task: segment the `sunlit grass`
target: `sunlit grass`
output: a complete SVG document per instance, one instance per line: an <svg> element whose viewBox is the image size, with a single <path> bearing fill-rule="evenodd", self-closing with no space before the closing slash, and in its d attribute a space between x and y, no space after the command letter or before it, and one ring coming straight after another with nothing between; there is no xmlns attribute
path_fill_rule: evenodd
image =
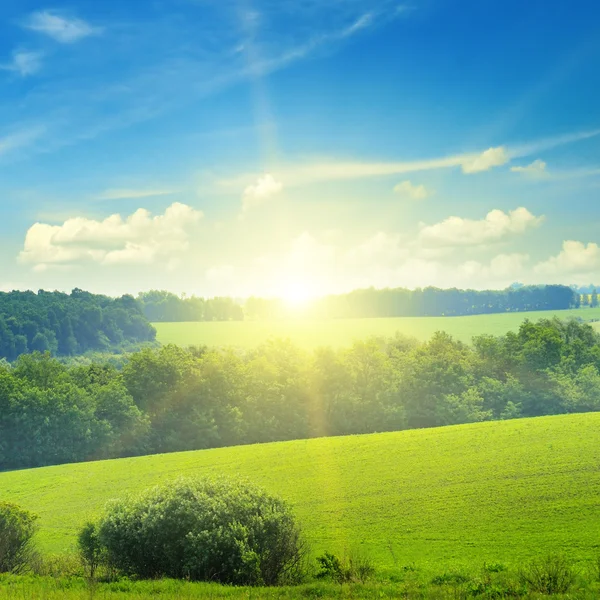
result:
<svg viewBox="0 0 600 600"><path fill-rule="evenodd" d="M368 554L382 569L414 563L439 569L448 565L481 565L484 560L515 564L534 556L558 550L579 561L597 557L600 537L600 447L599 441L600 415L596 413L487 423L423 430L247 446L52 467L0 474L0 500L12 500L40 514L41 520L40 545L45 552L64 553L73 548L76 532L85 519L97 513L108 499L183 475L216 474L241 474L291 502L306 531L314 554L325 551L340 553L357 549Z"/></svg>
<svg viewBox="0 0 600 600"><path fill-rule="evenodd" d="M272 337L289 338L296 344L306 348L312 348L325 345L341 347L350 345L353 341L371 336L392 336L397 332L423 340L429 339L435 331L444 330L461 341L470 342L473 336L484 334L502 335L511 330L516 330L525 319L535 320L555 316L562 318L600 319L600 308L589 309L495 314L458 317L420 317L318 320L295 319L278 321L155 323L158 340L163 343L172 343L185 346L195 345L252 347ZM301 305L299 294L297 307Z"/></svg>

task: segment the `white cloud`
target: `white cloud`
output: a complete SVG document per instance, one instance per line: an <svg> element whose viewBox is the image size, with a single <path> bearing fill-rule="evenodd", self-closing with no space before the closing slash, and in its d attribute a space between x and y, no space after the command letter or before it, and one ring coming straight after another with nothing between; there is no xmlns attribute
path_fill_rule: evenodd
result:
<svg viewBox="0 0 600 600"><path fill-rule="evenodd" d="M425 247L475 246L498 242L510 235L523 233L527 230L538 226L542 221L544 217L536 217L525 208L521 207L507 213L497 209L490 211L483 220L475 220L452 216L441 222L431 225L422 225L417 240Z"/></svg>
<svg viewBox="0 0 600 600"><path fill-rule="evenodd" d="M26 51L15 51L12 56L12 61L7 64L0 64L0 70L15 72L24 77L34 74L40 70L42 63L42 54L38 52Z"/></svg>
<svg viewBox="0 0 600 600"><path fill-rule="evenodd" d="M497 166L501 166L509 162L510 158L505 147L501 146L487 149L479 155L467 157L464 160L461 165L464 174L470 174L485 171Z"/></svg>
<svg viewBox="0 0 600 600"><path fill-rule="evenodd" d="M102 29L92 26L84 20L76 18L68 18L49 11L39 11L31 14L24 24L26 28L46 35L61 43L74 43L86 37L100 33Z"/></svg>
<svg viewBox="0 0 600 600"><path fill-rule="evenodd" d="M172 261L188 249L190 229L201 219L202 213L184 204L174 203L165 210L164 214L153 217L146 209L141 208L124 219L117 213L101 221L80 217L68 219L61 225L37 223L30 227L26 235L23 251L18 255L21 263L33 265L38 271L55 265L75 265L89 262L104 265L149 264Z"/></svg>
<svg viewBox="0 0 600 600"><path fill-rule="evenodd" d="M179 190L163 188L133 189L125 188L120 188L116 189L107 189L96 197L96 199L101 200L131 199L135 199L148 197L170 195L178 193Z"/></svg>
<svg viewBox="0 0 600 600"><path fill-rule="evenodd" d="M551 257L546 261L539 263L535 268L536 273L544 275L568 275L587 274L600 271L600 247L595 243L588 243L587 245L581 242L569 240L563 242L562 249L560 253L556 256Z"/></svg>
<svg viewBox="0 0 600 600"><path fill-rule="evenodd" d="M547 174L546 169L547 165L546 162L540 159L533 160L533 162L526 166L515 166L510 168L512 172L520 173L527 176L537 178L542 177Z"/></svg>
<svg viewBox="0 0 600 600"><path fill-rule="evenodd" d="M508 285L521 277L524 272L525 267L530 257L526 254L515 253L511 254L500 254L492 258L488 264L473 260L465 262L459 266L458 271L464 281L471 282L491 282L500 287Z"/></svg>
<svg viewBox="0 0 600 600"><path fill-rule="evenodd" d="M427 198L431 193L423 184L415 185L410 180L406 180L397 184L394 188L394 192L401 196L408 197L412 199L419 200Z"/></svg>
<svg viewBox="0 0 600 600"><path fill-rule="evenodd" d="M282 183L278 181L270 174L259 177L255 183L246 187L244 191L242 200L243 204L243 210L247 211L266 202L270 198L278 194L282 191L283 187Z"/></svg>

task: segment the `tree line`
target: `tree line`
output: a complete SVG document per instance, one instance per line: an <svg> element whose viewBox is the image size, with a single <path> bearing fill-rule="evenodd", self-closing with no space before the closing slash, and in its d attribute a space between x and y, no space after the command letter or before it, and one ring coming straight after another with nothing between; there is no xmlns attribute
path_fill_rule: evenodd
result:
<svg viewBox="0 0 600 600"><path fill-rule="evenodd" d="M306 353L288 341L272 340L252 350L165 347L144 349L130 355L122 368L101 364L68 366L47 354L21 355L14 364L0 364L0 470L116 457L325 436L366 433L439 426L480 421L600 410L600 335L587 323L544 319L536 323L525 321L518 330L499 337L479 336L468 346L439 331L426 344L404 337L361 341L346 349L323 348Z"/></svg>
<svg viewBox="0 0 600 600"><path fill-rule="evenodd" d="M349 318L427 316L452 316L510 312L557 310L579 307L582 298L571 287L559 285L515 286L502 290L475 290L443 289L429 287L412 290L404 288L368 289L356 290L345 294L325 296L312 302L302 310L303 316L313 318ZM155 290L139 294L138 300L146 317L152 322L185 321L263 320L287 318L293 312L282 299L251 297L243 302L230 298L205 298L179 296L169 292Z"/></svg>
<svg viewBox="0 0 600 600"><path fill-rule="evenodd" d="M36 293L29 291L0 292L0 357L12 361L21 355L30 352L48 352L58 356L70 356L92 351L112 351L155 340L156 332L144 315L137 301L131 296L116 298L93 294L75 288L70 294L40 290Z"/></svg>

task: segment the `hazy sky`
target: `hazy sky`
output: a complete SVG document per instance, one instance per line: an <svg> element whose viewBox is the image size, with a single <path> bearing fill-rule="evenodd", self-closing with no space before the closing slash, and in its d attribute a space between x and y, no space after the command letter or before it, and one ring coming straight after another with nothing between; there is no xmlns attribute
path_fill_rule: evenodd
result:
<svg viewBox="0 0 600 600"><path fill-rule="evenodd" d="M600 2L555 0L412 0L406 3L382 0L76 0L48 4L28 0L1 0L0 11L0 288L82 288L114 294L154 288L206 295L299 295L333 292L367 286L503 287L513 282L600 283Z"/></svg>

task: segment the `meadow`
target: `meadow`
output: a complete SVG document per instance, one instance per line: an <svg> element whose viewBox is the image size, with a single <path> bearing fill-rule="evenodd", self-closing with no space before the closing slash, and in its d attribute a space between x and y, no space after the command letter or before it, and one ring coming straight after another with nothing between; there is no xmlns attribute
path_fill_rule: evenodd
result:
<svg viewBox="0 0 600 600"><path fill-rule="evenodd" d="M392 336L397 333L426 341L437 331L444 331L463 342L470 342L474 336L483 334L502 335L509 331L516 331L525 319L535 321L542 318L558 317L562 319L577 318L589 321L600 319L600 307L554 311L519 312L453 317L414 317L308 320L302 319L263 321L221 321L152 323L157 330L157 340L164 344L222 346L253 347L271 338L289 338L297 345L307 349L323 346L342 347L351 345L354 341L372 336ZM594 323L597 329L600 323Z"/></svg>
<svg viewBox="0 0 600 600"><path fill-rule="evenodd" d="M314 555L327 551L338 553L359 552L370 557L383 572L414 564L436 571L445 568L481 566L484 561L517 565L537 555L560 552L583 564L598 556L600 543L600 446L598 442L599 412L466 425L391 433L285 442L66 465L0 473L0 499L15 502L40 515L39 546L45 554L61 554L73 552L78 527L99 512L108 499L181 476L212 474L241 475L290 501L305 531Z"/></svg>

